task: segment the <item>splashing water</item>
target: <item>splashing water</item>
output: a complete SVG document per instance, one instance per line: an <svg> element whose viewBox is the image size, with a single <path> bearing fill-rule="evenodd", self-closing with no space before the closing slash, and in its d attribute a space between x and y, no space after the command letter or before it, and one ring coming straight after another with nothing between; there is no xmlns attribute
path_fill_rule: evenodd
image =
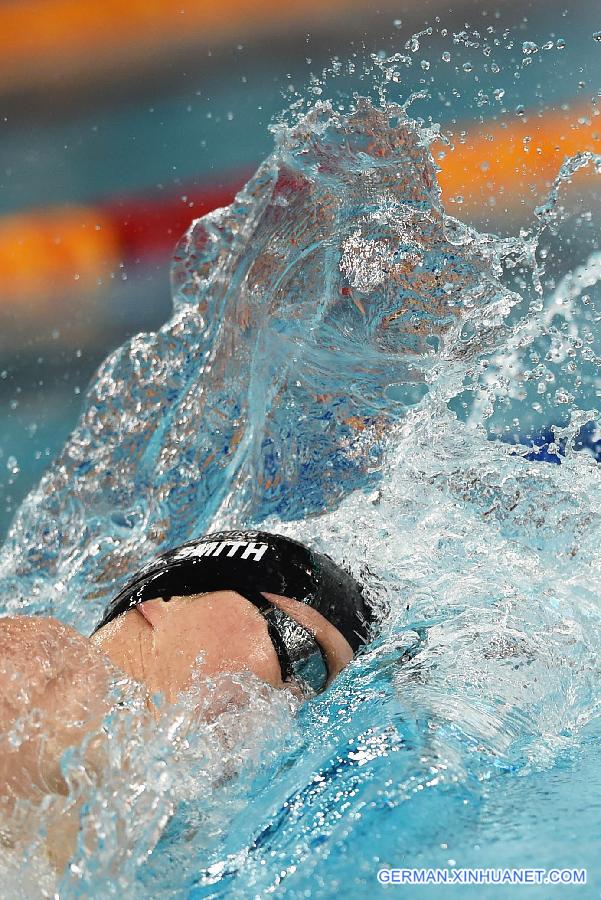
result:
<svg viewBox="0 0 601 900"><path fill-rule="evenodd" d="M293 126L278 126L276 148L232 205L195 222L179 245L173 270L174 316L158 333L138 336L106 360L89 392L83 416L65 449L17 515L0 560L6 610L53 613L89 630L107 598L150 556L212 527L260 524L317 545L361 575L384 617L382 635L324 694L295 713L288 700L250 685L247 716L220 720L221 736L196 720L184 700L152 738L132 717L107 721L115 755L104 783L94 785L81 821L78 850L60 885L63 895L123 893L248 897L285 887L291 896L329 896L341 889L363 897L382 865L502 865L552 864L558 845L546 825L551 801L573 815L572 789L560 781L578 752L588 779L597 778L601 606L598 596L601 490L595 459L577 450L598 420L599 359L596 305L600 304L600 252L553 285L543 266L543 236L557 225L562 187L581 166L600 167L591 153L566 162L533 230L511 240L477 232L444 212L430 148L438 133L410 119L408 107L359 101L346 115L320 101ZM541 466L517 440L547 425L562 465ZM527 804L543 803L534 824L519 817ZM223 763L223 734L230 734L229 767ZM69 802L83 789L74 776Z"/></svg>

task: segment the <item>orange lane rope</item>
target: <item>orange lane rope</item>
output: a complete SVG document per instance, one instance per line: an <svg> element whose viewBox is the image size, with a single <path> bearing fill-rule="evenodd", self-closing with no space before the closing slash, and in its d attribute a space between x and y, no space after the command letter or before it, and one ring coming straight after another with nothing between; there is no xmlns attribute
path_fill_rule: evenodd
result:
<svg viewBox="0 0 601 900"><path fill-rule="evenodd" d="M132 62L168 52L174 46L207 41L211 43L234 37L318 22L363 9L363 0L305 0L301 3L282 4L279 0L126 0L9 0L0 4L0 34L2 38L2 52L0 56L0 92L39 84L41 78L48 80L48 72L55 78L66 72L80 72L85 77L98 70L105 70L121 60Z"/></svg>
<svg viewBox="0 0 601 900"><path fill-rule="evenodd" d="M498 213L515 210L522 206L526 213L542 200L545 192L556 177L565 158L587 150L601 155L601 117L598 111L548 113L543 117L518 120L510 125L491 123L480 131L466 136L463 143L456 139L451 148L437 146L434 150L435 159L440 167L439 182L450 211L458 196L471 208L479 207L497 208ZM601 178L597 190L601 192Z"/></svg>
<svg viewBox="0 0 601 900"><path fill-rule="evenodd" d="M116 268L120 250L118 237L111 219L93 208L74 207L66 209L52 209L0 217L0 303L4 308L28 301L38 308L76 294L97 290L100 279L109 275L111 270Z"/></svg>

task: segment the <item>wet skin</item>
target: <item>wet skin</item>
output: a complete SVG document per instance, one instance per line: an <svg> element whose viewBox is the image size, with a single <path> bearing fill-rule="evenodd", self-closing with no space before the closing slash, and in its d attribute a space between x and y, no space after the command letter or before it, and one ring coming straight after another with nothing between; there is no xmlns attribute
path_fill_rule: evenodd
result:
<svg viewBox="0 0 601 900"><path fill-rule="evenodd" d="M67 793L67 787L60 772L60 757L67 747L80 744L85 736L101 729L102 718L110 709L109 690L112 681L125 675L140 685L146 694L148 708L157 715L152 699L158 692L171 704L196 681L202 696L203 680L224 672L237 673L248 671L272 687L291 690L301 700L297 686L282 681L279 663L268 633L265 620L251 603L231 590L199 595L151 600L125 613L88 639L55 619L36 617L11 617L0 619L0 734L5 736L0 745L0 782L4 796L35 798L47 793ZM312 632L324 651L330 674L328 683L352 660L352 651L346 639L317 611L293 599L268 593L264 595ZM100 740L90 742L85 761L98 772L103 766ZM35 726L11 741L7 738L28 712L35 712ZM204 706L206 715L218 714L218 707Z"/></svg>
<svg viewBox="0 0 601 900"><path fill-rule="evenodd" d="M69 790L61 771L61 757L69 747L84 746L83 763L92 782L101 779L105 766L105 735L102 728L103 717L111 710L111 685L126 678L141 691L151 722L161 717L155 703L157 692L170 704L194 684L194 701L202 704L201 718L214 719L228 705L239 702L235 684L229 684L222 695L208 687L208 680L223 673L252 673L271 687L289 690L302 700L298 687L282 681L279 663L262 616L250 602L231 590L199 595L150 600L124 614L88 638L52 618L16 616L0 619L0 817L8 825L0 831L0 842L9 847L28 840L22 826L10 830L15 804L22 800L31 801L25 829L36 835L40 823L37 803L50 796L67 798ZM352 660L352 651L346 639L320 613L295 600L265 592L265 596L310 630L323 649L330 673L328 683ZM46 850L49 862L58 872L65 868L74 850L79 827L79 811L83 798L45 817ZM238 687L240 703L244 704L244 692Z"/></svg>
<svg viewBox="0 0 601 900"><path fill-rule="evenodd" d="M294 684L283 684L278 659L268 634L265 620L252 604L234 591L221 591L172 599L168 602L158 599L148 601L123 615L99 631L91 640L118 667L134 679L148 686L151 692L159 692L170 702L190 686L193 672L209 677L220 673L250 671L263 681L276 688L286 687L301 696ZM264 593L266 597L311 631L324 650L330 674L329 683L352 658L352 651L345 638L321 614L300 602L274 594Z"/></svg>

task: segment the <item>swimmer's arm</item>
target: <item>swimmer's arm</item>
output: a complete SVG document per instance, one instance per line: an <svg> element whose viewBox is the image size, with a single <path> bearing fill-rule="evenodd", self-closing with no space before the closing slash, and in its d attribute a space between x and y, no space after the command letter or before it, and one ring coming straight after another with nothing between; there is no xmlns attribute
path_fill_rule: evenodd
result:
<svg viewBox="0 0 601 900"><path fill-rule="evenodd" d="M5 798L39 799L41 795L52 793L66 795L68 789L61 771L61 757L67 748L80 745L84 738L94 732L100 733L102 720L108 708L108 690L111 664L88 640L68 626L50 618L17 616L0 619L0 790ZM92 758L102 754L97 740L92 740L85 761L94 768L100 762Z"/></svg>

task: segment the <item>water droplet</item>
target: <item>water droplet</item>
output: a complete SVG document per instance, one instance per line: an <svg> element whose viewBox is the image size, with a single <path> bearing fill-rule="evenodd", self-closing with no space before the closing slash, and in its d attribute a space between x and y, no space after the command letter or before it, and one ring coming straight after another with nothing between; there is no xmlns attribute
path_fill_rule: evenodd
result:
<svg viewBox="0 0 601 900"><path fill-rule="evenodd" d="M496 100L501 101L505 95L505 89L501 88L500 88L494 90L493 94Z"/></svg>
<svg viewBox="0 0 601 900"><path fill-rule="evenodd" d="M421 62L421 66L422 70L427 71L430 69L430 62L426 60L422 60Z"/></svg>
<svg viewBox="0 0 601 900"><path fill-rule="evenodd" d="M516 106L515 111L516 115L522 117L524 116L525 112L525 108L524 106L520 104L520 105Z"/></svg>
<svg viewBox="0 0 601 900"><path fill-rule="evenodd" d="M393 22L394 27L397 28L401 28L402 26L402 20L400 19L395 19Z"/></svg>
<svg viewBox="0 0 601 900"><path fill-rule="evenodd" d="M19 474L20 470L16 457L10 455L6 462L6 467L13 476Z"/></svg>
<svg viewBox="0 0 601 900"><path fill-rule="evenodd" d="M566 43L565 39L561 38L558 38L556 42L556 49L561 50L565 49Z"/></svg>
<svg viewBox="0 0 601 900"><path fill-rule="evenodd" d="M500 69L497 63L492 63L490 69L491 67L491 72L495 73L493 74L498 74L500 71Z"/></svg>
<svg viewBox="0 0 601 900"><path fill-rule="evenodd" d="M525 55L529 55L534 54L539 52L539 47L535 42L529 41L525 41L522 46L522 50Z"/></svg>
<svg viewBox="0 0 601 900"><path fill-rule="evenodd" d="M598 32L594 32L592 36L594 40L601 43L601 31L596 31Z"/></svg>
<svg viewBox="0 0 601 900"><path fill-rule="evenodd" d="M442 53L442 61L446 62L450 62L451 58L450 52L446 51Z"/></svg>
<svg viewBox="0 0 601 900"><path fill-rule="evenodd" d="M473 70L473 66L471 62L465 62L462 67L464 71L468 73L472 71Z"/></svg>

